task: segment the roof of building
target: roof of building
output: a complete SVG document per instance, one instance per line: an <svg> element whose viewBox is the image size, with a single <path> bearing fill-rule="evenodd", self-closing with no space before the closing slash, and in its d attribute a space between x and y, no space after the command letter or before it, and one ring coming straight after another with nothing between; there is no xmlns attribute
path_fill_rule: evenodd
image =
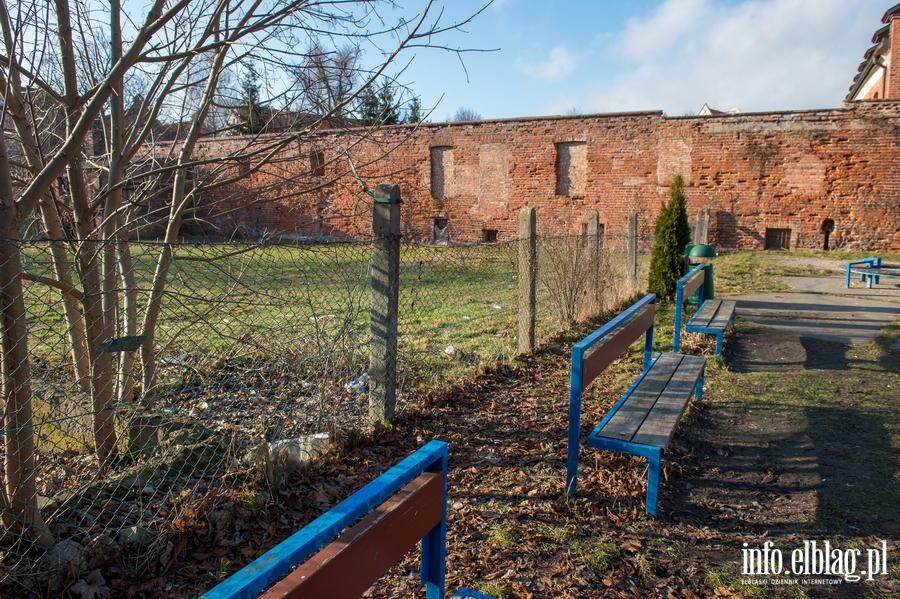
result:
<svg viewBox="0 0 900 599"><path fill-rule="evenodd" d="M881 57L890 51L890 21L892 16L900 14L900 4L897 4L886 12L882 19L886 24L874 33L872 39L873 45L865 51L863 61L858 68L858 74L853 78L853 82L845 99L852 100L870 78L876 70L885 66Z"/></svg>
<svg viewBox="0 0 900 599"><path fill-rule="evenodd" d="M709 116L730 115L741 114L740 109L736 107L730 108L727 112L711 108L706 102L698 113L698 116Z"/></svg>
<svg viewBox="0 0 900 599"><path fill-rule="evenodd" d="M891 8L886 11L882 18L882 23L889 23L891 17L895 15L900 14L900 3Z"/></svg>

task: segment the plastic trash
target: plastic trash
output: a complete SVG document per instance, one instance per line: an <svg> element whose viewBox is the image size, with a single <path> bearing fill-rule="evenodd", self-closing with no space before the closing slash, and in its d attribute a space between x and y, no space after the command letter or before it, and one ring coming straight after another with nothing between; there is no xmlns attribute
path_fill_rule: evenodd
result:
<svg viewBox="0 0 900 599"><path fill-rule="evenodd" d="M457 349L451 345L449 345L443 349L444 353L449 356L452 357L456 356L457 352Z"/></svg>
<svg viewBox="0 0 900 599"><path fill-rule="evenodd" d="M350 382L345 385L345 391L351 392L362 393L365 389L367 383L369 379L369 375L367 373L363 373L356 379Z"/></svg>

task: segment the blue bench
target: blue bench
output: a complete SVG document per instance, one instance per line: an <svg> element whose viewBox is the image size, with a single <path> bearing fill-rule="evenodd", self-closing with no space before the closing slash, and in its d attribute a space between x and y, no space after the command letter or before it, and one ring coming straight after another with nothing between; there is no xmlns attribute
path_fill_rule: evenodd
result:
<svg viewBox="0 0 900 599"><path fill-rule="evenodd" d="M431 441L339 504L203 595L201 599L243 599L253 597L271 584L280 581L262 596L266 599L283 598L357 598L409 551L417 542L421 541L421 580L427 599L444 599L446 529L447 443ZM453 598L491 599L485 595L463 588Z"/></svg>
<svg viewBox="0 0 900 599"><path fill-rule="evenodd" d="M645 509L651 516L656 516L657 510L661 455L671 439L692 395L701 398L706 361L704 357L667 353L652 354L656 295L649 294L573 347L571 360L566 491L571 494L576 490L579 453L581 442L581 406L583 390L638 339L644 337L643 367L641 373L588 436L583 444L589 447L646 457L649 462Z"/></svg>
<svg viewBox="0 0 900 599"><path fill-rule="evenodd" d="M873 284L879 284L881 276L894 277L900 277L900 268L896 267L888 267L882 264L882 258L869 258L858 261L848 262L845 267L845 277L844 286L849 289L852 274L858 274L860 281L866 282L867 288L872 288Z"/></svg>
<svg viewBox="0 0 900 599"><path fill-rule="evenodd" d="M728 325L734 323L736 302L732 300L717 300L713 299L703 300L705 271L702 263L676 282L673 352L680 352L681 336L682 309L685 299L690 297L693 292L697 290L698 304L697 311L684 327L684 331L712 334L716 336L716 345L715 356L721 356L723 349L723 342L724 332Z"/></svg>

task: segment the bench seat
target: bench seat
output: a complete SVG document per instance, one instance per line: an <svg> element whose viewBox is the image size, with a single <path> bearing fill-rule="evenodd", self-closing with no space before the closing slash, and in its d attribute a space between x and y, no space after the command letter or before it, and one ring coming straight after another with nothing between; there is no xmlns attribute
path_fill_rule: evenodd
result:
<svg viewBox="0 0 900 599"><path fill-rule="evenodd" d="M700 399L702 391L702 382L706 361L704 357L667 353L662 353L625 393L587 438L586 445L595 448L609 450L632 455L647 457L649 462L646 505L648 513L656 515L662 452L668 445L692 395Z"/></svg>
<svg viewBox="0 0 900 599"><path fill-rule="evenodd" d="M736 302L731 300L719 300L711 299L703 300L704 294L705 265L700 264L676 282L673 351L680 352L682 312L683 302L696 290L699 304L697 311L684 327L684 331L711 334L716 335L716 356L721 356L723 349L724 332L728 325L734 323Z"/></svg>
<svg viewBox="0 0 900 599"><path fill-rule="evenodd" d="M716 350L716 356L721 355L723 347L723 340L724 332L728 325L734 323L736 302L732 300L718 300L712 299L704 301L699 309L685 326L685 331L713 334L717 337Z"/></svg>
<svg viewBox="0 0 900 599"><path fill-rule="evenodd" d="M651 366L623 396L610 412L588 437L588 445L608 445L610 441L665 448L693 393L700 394L697 384L704 372L705 362L704 357L662 353L653 362Z"/></svg>

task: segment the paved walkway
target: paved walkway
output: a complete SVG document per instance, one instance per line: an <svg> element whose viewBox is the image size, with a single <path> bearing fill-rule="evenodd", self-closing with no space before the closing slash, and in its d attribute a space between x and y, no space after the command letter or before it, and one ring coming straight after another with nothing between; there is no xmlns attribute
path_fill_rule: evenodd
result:
<svg viewBox="0 0 900 599"><path fill-rule="evenodd" d="M782 277L784 281L798 291L732 296L738 301L736 313L740 317L774 333L852 344L864 344L873 342L879 331L900 314L900 283L881 284L869 290L856 281L850 289L843 288L843 276L828 277ZM890 347L900 349L900 337Z"/></svg>

